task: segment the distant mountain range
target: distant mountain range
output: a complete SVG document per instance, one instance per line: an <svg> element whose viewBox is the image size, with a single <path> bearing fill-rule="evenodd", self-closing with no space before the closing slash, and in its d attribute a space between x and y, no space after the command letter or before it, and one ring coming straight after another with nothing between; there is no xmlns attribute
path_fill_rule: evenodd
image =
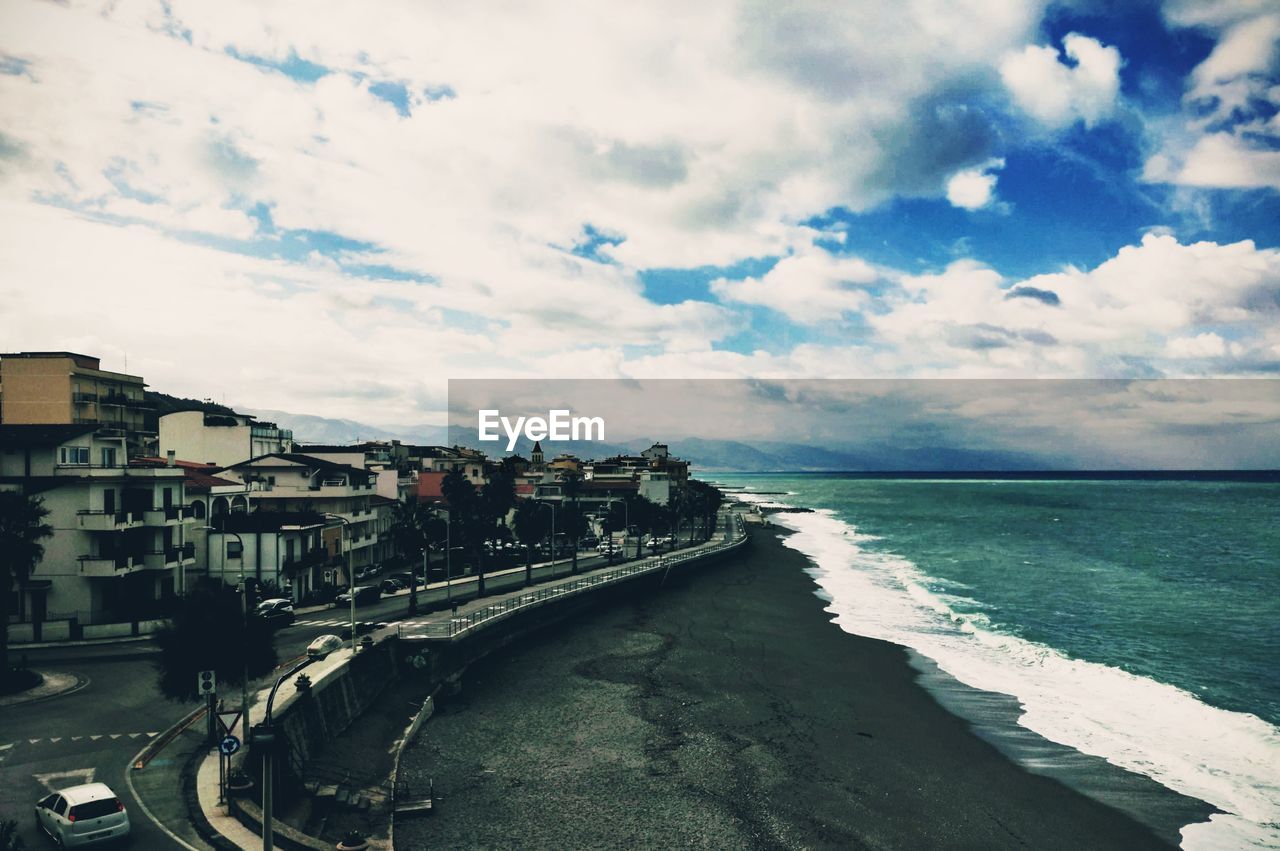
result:
<svg viewBox="0 0 1280 851"><path fill-rule="evenodd" d="M996 470L1020 471L1055 468L1054 460L1021 453L973 450L952 446L901 447L885 444L858 446L825 447L778 441L736 441L692 437L667 439L672 454L689 461L698 469L710 472L819 471L951 471ZM293 430L297 442L340 445L369 440L400 440L407 443L431 445L460 445L481 450L493 457L505 456L505 442L480 442L474 429L425 425L372 425L352 420L327 418L268 409L247 409L243 412ZM651 445L655 439L639 438L623 442L570 441L542 443L548 458L565 452L583 458L602 458L618 454L635 454ZM533 444L522 437L517 442L514 452L528 458Z"/></svg>

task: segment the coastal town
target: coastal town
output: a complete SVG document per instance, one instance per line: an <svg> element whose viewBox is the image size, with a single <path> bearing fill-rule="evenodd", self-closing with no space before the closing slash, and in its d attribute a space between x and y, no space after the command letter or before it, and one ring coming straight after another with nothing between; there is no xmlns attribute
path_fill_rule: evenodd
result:
<svg viewBox="0 0 1280 851"><path fill-rule="evenodd" d="M235 585L245 577L254 601L284 598L299 605L330 604L341 590L364 583L391 590L469 574L551 556L573 560L579 551L621 556L639 549L656 550L699 514L697 485L690 485L689 466L658 442L636 455L584 460L568 454L549 455L536 443L528 459L514 454L497 459L465 446L418 446L394 440L328 445L307 443L288 430L245 414L197 409L159 413L146 396L144 377L103 369L98 358L69 352L24 352L0 355L0 490L40 500L51 535L43 541L43 555L18 581L10 607L9 639L14 644L135 634L167 616L175 600L205 581Z"/></svg>
<svg viewBox="0 0 1280 851"><path fill-rule="evenodd" d="M469 447L372 440L343 445L310 443L289 429L221 405L150 392L142 376L102 369L100 358L68 351L0 353L0 527L6 619L0 698L7 733L0 742L0 830L21 840L131 837L146 847L239 848L308 847L391 847L390 821L432 811L436 792L398 764L439 697L455 692L470 665L513 641L618 599L637 600L688 567L715 562L747 542L742 520L725 511L720 489L690 477L689 464L658 442L639 452L595 459L548 451L536 440L527 455L493 457ZM34 827L12 819L37 800ZM74 820L106 801L112 813ZM45 702L63 695L52 718L41 709ZM155 729L105 733L87 730L133 726ZM417 709L410 720L400 718L406 701Z"/></svg>

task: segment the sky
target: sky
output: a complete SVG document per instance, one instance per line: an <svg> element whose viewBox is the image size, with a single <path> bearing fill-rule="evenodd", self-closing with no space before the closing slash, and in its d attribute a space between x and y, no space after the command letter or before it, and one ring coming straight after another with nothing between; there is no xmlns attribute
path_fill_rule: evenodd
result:
<svg viewBox="0 0 1280 851"><path fill-rule="evenodd" d="M1089 469L1280 469L1280 382L1273 379L878 379L657 379L465 379L449 381L450 424L459 428L454 437L494 455L503 455L513 435L524 434L517 450L526 455L537 434L528 434L520 418L537 417L548 422L556 410L567 433L574 417L599 418L601 425L583 426L576 441L542 440L549 457L566 449L583 457L600 457L602 444L644 446L646 440L672 441L673 451L703 464L705 457L740 457L749 465L756 463L750 451L711 452L698 440L730 440L734 446L764 449L779 443L844 453L836 459L804 454L806 465L831 469ZM480 411L497 411L487 417L491 442L480 436Z"/></svg>
<svg viewBox="0 0 1280 851"><path fill-rule="evenodd" d="M0 18L0 350L79 350L172 394L375 423L443 422L448 378L1274 377L1280 365L1280 3L1255 0L1042 3L993 0L646 2L399 3L234 2L4 2Z"/></svg>

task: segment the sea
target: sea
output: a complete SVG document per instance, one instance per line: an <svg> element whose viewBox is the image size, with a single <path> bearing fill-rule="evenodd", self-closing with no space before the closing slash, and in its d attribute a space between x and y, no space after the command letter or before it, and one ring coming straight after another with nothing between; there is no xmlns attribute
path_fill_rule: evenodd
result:
<svg viewBox="0 0 1280 851"><path fill-rule="evenodd" d="M767 514L770 522L794 530L785 543L809 557L817 592L841 630L905 645L918 658L971 689L1010 697L1012 723L1070 752L1089 755L1211 805L1219 811L1178 831L1182 848L1280 848L1280 479L1264 476L1244 481L1201 475L1187 478L937 477L854 474L714 474L705 477L728 486L730 495L762 507L813 509ZM1045 769L1043 752L1013 748L1036 769Z"/></svg>

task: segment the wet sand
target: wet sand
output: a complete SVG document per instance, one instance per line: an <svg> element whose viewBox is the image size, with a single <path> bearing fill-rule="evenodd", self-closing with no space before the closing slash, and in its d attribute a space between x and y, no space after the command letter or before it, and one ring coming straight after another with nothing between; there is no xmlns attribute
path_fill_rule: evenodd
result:
<svg viewBox="0 0 1280 851"><path fill-rule="evenodd" d="M869 848L1168 848L1148 827L1047 777L1029 773L1007 759L922 689L902 647L846 634L829 622L799 554L782 546L772 531L759 531L743 556L670 578L663 588L539 634L535 640L489 658L466 672L461 693L443 701L402 764L415 788L433 777L439 800L435 816L396 824L396 848L546 847Z"/></svg>

